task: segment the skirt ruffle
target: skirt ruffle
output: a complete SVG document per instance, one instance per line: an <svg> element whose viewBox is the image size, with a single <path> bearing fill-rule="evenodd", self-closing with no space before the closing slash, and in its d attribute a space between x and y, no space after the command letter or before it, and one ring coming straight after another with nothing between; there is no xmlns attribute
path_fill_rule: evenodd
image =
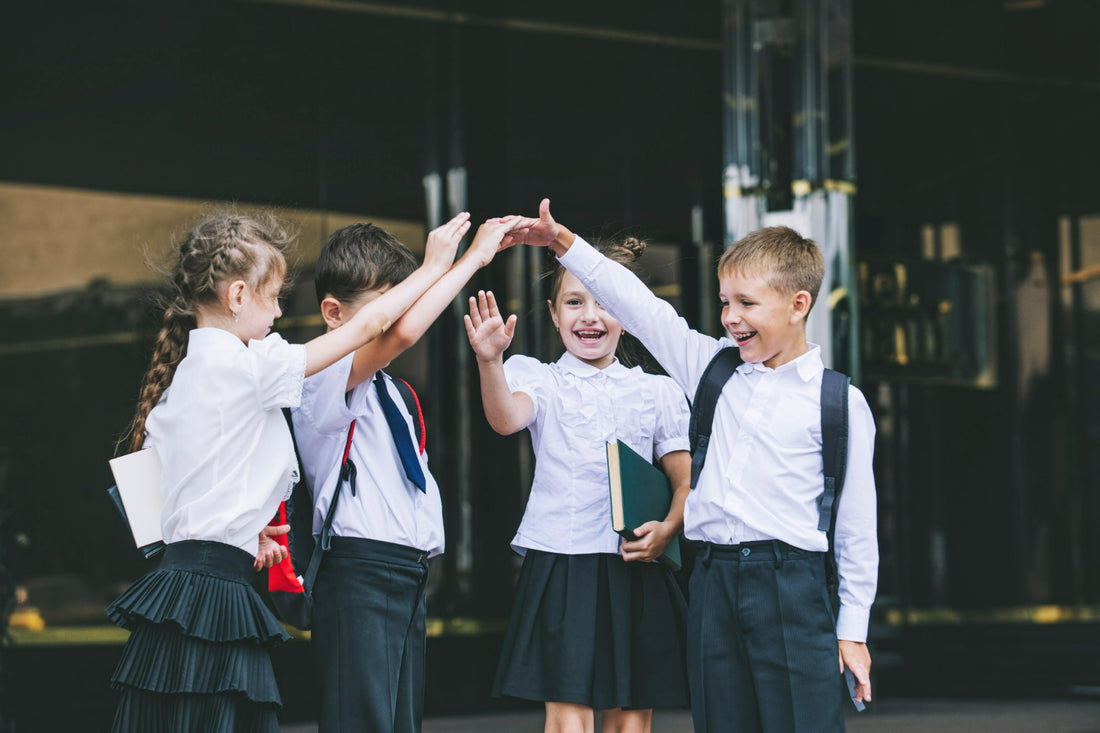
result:
<svg viewBox="0 0 1100 733"><path fill-rule="evenodd" d="M184 635L214 642L251 641L267 646L276 646L291 638L249 583L249 575L252 571L252 558L238 548L211 542L187 541L168 545L161 566L141 578L107 608L107 615L116 625L133 630L138 623L161 624L171 623L178 627Z"/></svg>
<svg viewBox="0 0 1100 733"><path fill-rule="evenodd" d="M277 733L280 729L275 706L241 705L238 700L228 696L168 696L128 689L123 691L111 731L160 732L173 731L207 733L217 731L228 733Z"/></svg>
<svg viewBox="0 0 1100 733"><path fill-rule="evenodd" d="M616 554L565 555L527 551L504 641L493 693L532 700L583 704L598 710L616 708L637 709L686 707L688 700L685 658L686 602L669 569L654 563L626 563Z"/></svg>
<svg viewBox="0 0 1100 733"><path fill-rule="evenodd" d="M278 731L277 711L281 703L270 655L271 648L290 638L247 581L252 572L252 558L238 548L212 542L188 541L168 545L161 566L138 581L107 608L107 615L117 624L132 631L110 682L121 694L113 731Z"/></svg>

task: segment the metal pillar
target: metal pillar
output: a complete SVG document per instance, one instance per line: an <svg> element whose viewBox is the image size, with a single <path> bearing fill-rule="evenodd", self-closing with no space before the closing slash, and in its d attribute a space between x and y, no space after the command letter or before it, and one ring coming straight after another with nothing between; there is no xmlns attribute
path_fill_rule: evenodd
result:
<svg viewBox="0 0 1100 733"><path fill-rule="evenodd" d="M794 0L791 15L783 15L781 4L767 0L726 0L724 4L724 186L727 246L756 228L783 224L818 242L826 260L826 277L807 325L808 340L821 345L824 362L859 379L856 294L852 252L852 198L856 189L852 124L852 88L851 9L849 0Z"/></svg>

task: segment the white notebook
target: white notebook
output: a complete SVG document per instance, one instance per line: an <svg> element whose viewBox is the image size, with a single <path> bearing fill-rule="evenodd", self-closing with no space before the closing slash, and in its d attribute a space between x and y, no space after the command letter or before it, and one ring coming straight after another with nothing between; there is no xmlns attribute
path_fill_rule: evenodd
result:
<svg viewBox="0 0 1100 733"><path fill-rule="evenodd" d="M109 460L137 548L162 540L161 521L161 462L155 446Z"/></svg>

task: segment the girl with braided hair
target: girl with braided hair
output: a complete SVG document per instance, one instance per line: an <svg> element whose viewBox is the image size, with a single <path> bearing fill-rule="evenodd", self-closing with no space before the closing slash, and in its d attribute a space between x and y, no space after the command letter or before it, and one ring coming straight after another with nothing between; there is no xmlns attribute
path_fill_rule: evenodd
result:
<svg viewBox="0 0 1100 733"><path fill-rule="evenodd" d="M511 546L524 557L493 688L494 694L545 702L547 732L593 731L595 711L600 709L602 733L649 733L653 708L686 707L687 681L684 665L686 602L669 568L655 562L670 542L678 541L690 476L687 403L671 379L631 368L623 352L623 328L572 275L558 265L552 281L549 310L567 353L551 364L520 354L501 360L514 335L516 315L503 320L491 291L470 300L465 326L478 363L484 410L490 426L504 436L528 428L536 456L534 478L525 512ZM612 528L605 444L619 439L643 457L657 459L675 491L668 516L632 529L638 539L624 542ZM610 258L628 266L641 254L646 244L632 238L602 250Z"/></svg>
<svg viewBox="0 0 1100 733"><path fill-rule="evenodd" d="M121 696L112 728L117 731L276 731L279 700L269 649L289 638L249 583L251 572L282 560L285 550L270 537L289 528L266 526L299 477L291 435L280 408L299 406L304 380L380 335L450 266L461 238L470 225L465 213L445 224L445 235L428 240L423 264L414 273L364 306L346 324L303 345L292 345L270 330L281 313L279 298L287 268L284 251L292 237L274 217L217 213L204 218L179 246L171 281L175 295L167 305L130 433L130 448L157 447L162 463L162 533L167 546L160 566L137 582L106 609L111 620L132 631L111 681Z"/></svg>

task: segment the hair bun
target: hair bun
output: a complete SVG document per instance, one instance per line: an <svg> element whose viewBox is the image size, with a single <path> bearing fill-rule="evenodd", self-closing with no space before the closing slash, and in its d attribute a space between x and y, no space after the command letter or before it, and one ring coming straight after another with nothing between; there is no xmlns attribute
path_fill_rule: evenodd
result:
<svg viewBox="0 0 1100 733"><path fill-rule="evenodd" d="M627 237L620 241L609 245L603 249L603 253L610 258L625 265L631 264L640 258L646 249L646 242L635 237Z"/></svg>

